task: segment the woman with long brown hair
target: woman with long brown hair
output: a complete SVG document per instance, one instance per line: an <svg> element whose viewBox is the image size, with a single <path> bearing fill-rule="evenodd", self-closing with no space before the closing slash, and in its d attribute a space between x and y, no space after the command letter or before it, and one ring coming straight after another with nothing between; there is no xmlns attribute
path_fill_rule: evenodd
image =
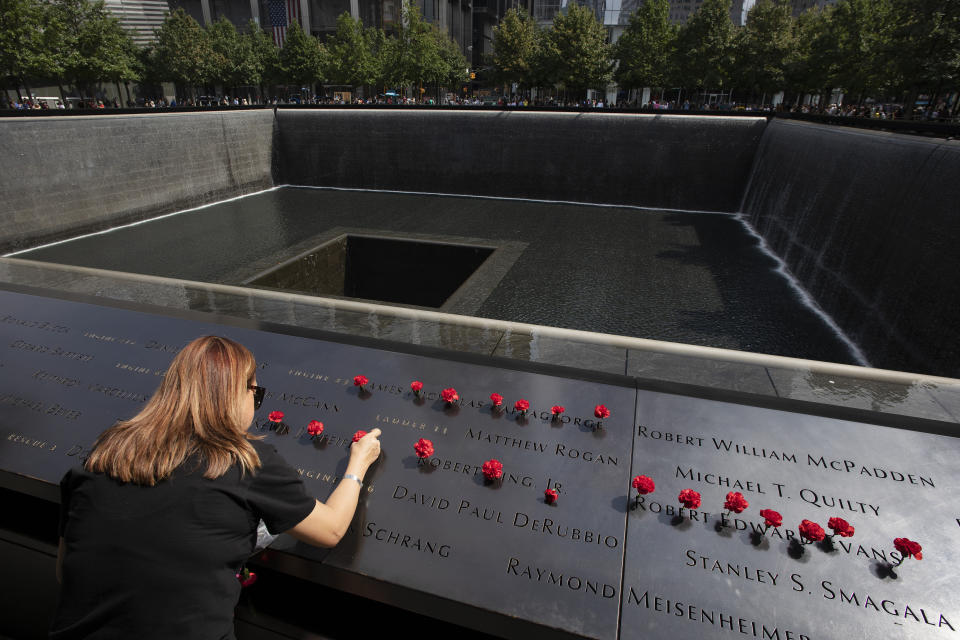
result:
<svg viewBox="0 0 960 640"><path fill-rule="evenodd" d="M207 336L192 341L176 355L158 389L139 414L104 431L83 467L70 470L61 481L60 553L57 561L61 595L50 638L233 638L233 610L240 593L236 573L255 548L257 526L261 519L272 534L286 533L315 546L334 546L345 534L355 512L364 475L380 454L379 428L352 445L346 473L325 504L308 495L298 475L271 446L246 432L266 390L256 384L254 357L244 346L223 337Z"/></svg>

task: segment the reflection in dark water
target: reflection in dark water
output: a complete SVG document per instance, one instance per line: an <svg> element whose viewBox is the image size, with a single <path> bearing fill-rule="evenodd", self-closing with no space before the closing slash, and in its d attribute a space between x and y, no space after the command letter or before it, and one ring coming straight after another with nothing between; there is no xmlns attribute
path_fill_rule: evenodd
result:
<svg viewBox="0 0 960 640"><path fill-rule="evenodd" d="M479 308L477 316L836 362L854 363L846 347L814 311L804 305L775 270L775 263L733 216L471 198L285 188L24 254L19 257L192 280L239 284L238 276L254 262L286 257L290 248L339 227L388 234L416 233L528 243L527 248ZM429 286L431 273L412 273L408 276Z"/></svg>

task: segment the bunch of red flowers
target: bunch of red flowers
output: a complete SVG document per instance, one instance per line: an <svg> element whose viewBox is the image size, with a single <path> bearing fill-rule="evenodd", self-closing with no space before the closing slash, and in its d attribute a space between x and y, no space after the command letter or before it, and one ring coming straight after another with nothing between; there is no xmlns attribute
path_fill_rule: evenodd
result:
<svg viewBox="0 0 960 640"><path fill-rule="evenodd" d="M834 531L833 535L838 535L842 537L850 537L854 535L855 528L842 518L836 517L831 517L828 521L828 527Z"/></svg>
<svg viewBox="0 0 960 640"><path fill-rule="evenodd" d="M772 527L776 528L782 526L782 515L777 511L770 509L765 509L760 511L760 516L764 518L766 527L768 529Z"/></svg>
<svg viewBox="0 0 960 640"><path fill-rule="evenodd" d="M740 492L728 492L724 505L724 509L738 514L744 511L749 506L748 502Z"/></svg>
<svg viewBox="0 0 960 640"><path fill-rule="evenodd" d="M514 407L516 411L520 412L521 417L525 417L530 406L529 402L524 399L520 399L515 402Z"/></svg>
<svg viewBox="0 0 960 640"><path fill-rule="evenodd" d="M823 528L818 524L809 520L803 519L799 526L798 530L801 537L811 542L818 542L824 540L826 534Z"/></svg>
<svg viewBox="0 0 960 640"><path fill-rule="evenodd" d="M434 451L433 443L429 440L422 438L413 446L417 456L422 459L428 458L429 456L433 455Z"/></svg>
<svg viewBox="0 0 960 640"><path fill-rule="evenodd" d="M637 490L639 494L645 495L651 493L655 490L655 483L650 477L643 475L639 475L634 477L631 484L633 488Z"/></svg>
<svg viewBox="0 0 960 640"><path fill-rule="evenodd" d="M894 538L894 545L898 552L906 559L913 556L916 560L922 560L922 547L916 542L906 538Z"/></svg>
<svg viewBox="0 0 960 640"><path fill-rule="evenodd" d="M245 588L253 584L257 581L257 574L251 571L246 567L244 567L240 572L236 574L236 578L240 581L241 587Z"/></svg>
<svg viewBox="0 0 960 640"><path fill-rule="evenodd" d="M690 509L697 509L701 504L701 496L699 492L689 488L681 491L678 497L680 503L681 503L686 507Z"/></svg>
<svg viewBox="0 0 960 640"><path fill-rule="evenodd" d="M483 463L482 468L483 475L489 480L495 480L502 477L502 471L503 467L502 463L495 459L491 459Z"/></svg>

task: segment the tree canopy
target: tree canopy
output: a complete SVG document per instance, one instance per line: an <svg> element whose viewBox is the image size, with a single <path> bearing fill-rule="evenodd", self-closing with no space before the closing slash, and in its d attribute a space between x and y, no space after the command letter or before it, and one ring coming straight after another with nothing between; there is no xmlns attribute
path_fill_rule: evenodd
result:
<svg viewBox="0 0 960 640"><path fill-rule="evenodd" d="M691 89L719 89L727 86L733 65L733 46L734 28L730 18L731 0L705 0L700 7L679 30L676 51L677 77L681 84Z"/></svg>
<svg viewBox="0 0 960 640"><path fill-rule="evenodd" d="M493 30L493 61L494 73L499 83L520 83L529 82L536 60L538 45L538 29L535 21L525 9L510 8L501 21Z"/></svg>
<svg viewBox="0 0 960 640"><path fill-rule="evenodd" d="M797 45L792 22L790 4L785 0L758 0L749 12L746 25L736 33L734 43L735 61L733 75L736 86L771 95L785 87L788 67L795 61Z"/></svg>
<svg viewBox="0 0 960 640"><path fill-rule="evenodd" d="M279 68L284 79L291 83L306 87L310 86L321 78L321 71L324 66L326 51L316 37L306 34L298 22L293 22L287 29L285 40L279 54Z"/></svg>
<svg viewBox="0 0 960 640"><path fill-rule="evenodd" d="M51 77L61 74L62 70L57 64L49 49L45 47L44 34L49 35L49 29L44 28L44 13L39 5L32 0L0 0L0 76L22 83L25 79L39 76L44 77Z"/></svg>
<svg viewBox="0 0 960 640"><path fill-rule="evenodd" d="M557 83L569 90L580 91L592 88L603 88L610 79L612 64L606 31L591 9L586 6L570 3L566 13L559 12L555 15L552 27L546 34L549 50L548 56L553 56L548 67Z"/></svg>
<svg viewBox="0 0 960 640"><path fill-rule="evenodd" d="M186 87L195 87L207 84L212 78L214 54L209 37L203 28L181 8L168 15L156 35L156 41L150 61L157 78L174 82Z"/></svg>
<svg viewBox="0 0 960 640"><path fill-rule="evenodd" d="M326 60L327 64L323 74L330 83L338 85L348 85L352 87L373 84L377 76L377 67L372 30L364 28L361 20L352 18L346 11L338 17L336 33L329 37L325 45L329 54Z"/></svg>
<svg viewBox="0 0 960 640"><path fill-rule="evenodd" d="M613 54L618 64L613 77L621 87L628 90L644 87L662 87L670 84L671 74L670 66L676 43L677 30L669 21L669 0L647 0L630 16L627 26L614 47Z"/></svg>
<svg viewBox="0 0 960 640"><path fill-rule="evenodd" d="M498 83L572 92L606 88L612 76L621 89L681 87L700 92L733 90L755 96L785 91L795 96L843 90L851 101L888 98L910 105L926 92L932 102L960 91L960 0L845 0L792 17L788 0L756 0L743 27L734 27L730 19L730 0L705 0L681 27L670 24L669 0L645 0L631 17L615 45L607 44L608 32L591 9L573 0L543 27L522 9L510 9L493 31L492 76ZM455 88L467 80L468 64L459 45L405 0L401 18L386 32L343 13L325 45L294 22L288 29L284 48L278 50L269 33L251 21L241 33L224 18L204 28L180 8L167 15L150 46L140 49L101 0L0 0L0 77L6 89L46 83L72 84L82 96L104 82L175 82L179 91L194 92L197 88L228 93L242 86L288 84L307 87L321 80L334 85L401 89Z"/></svg>

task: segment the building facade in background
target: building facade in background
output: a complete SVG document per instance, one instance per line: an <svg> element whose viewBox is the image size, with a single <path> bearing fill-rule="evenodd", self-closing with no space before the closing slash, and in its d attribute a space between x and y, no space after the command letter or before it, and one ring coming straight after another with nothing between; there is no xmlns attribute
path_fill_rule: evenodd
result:
<svg viewBox="0 0 960 640"><path fill-rule="evenodd" d="M500 22L509 9L522 9L532 15L534 8L534 0L473 0L472 15L472 45L471 54L468 58L474 68L481 68L484 64L484 60L493 55L493 30Z"/></svg>
<svg viewBox="0 0 960 640"><path fill-rule="evenodd" d="M628 23L630 16L642 5L644 0L531 0L534 6L531 12L539 24L546 26L550 24L557 13L563 11L572 2L590 7L608 30L610 43L615 42L619 37ZM669 0L669 18L672 24L683 24L701 7L703 0ZM756 0L732 0L730 15L732 23L736 26L742 26L746 23L747 13L754 4ZM795 6L797 2L818 3L831 3L837 0L792 0Z"/></svg>
<svg viewBox="0 0 960 640"><path fill-rule="evenodd" d="M299 22L304 31L324 39L335 31L337 17L345 12L363 21L364 25L388 29L401 18L402 0L106 0L106 5L120 20L122 25L129 30L138 44L147 44L153 40L155 31L160 27L166 14L181 8L203 26L209 25L223 17L230 21L240 31L246 30L251 19L273 35L275 42L281 47L286 30L293 21ZM412 0L429 22L436 24L456 41L467 58L471 58L473 29L473 9L470 0Z"/></svg>

